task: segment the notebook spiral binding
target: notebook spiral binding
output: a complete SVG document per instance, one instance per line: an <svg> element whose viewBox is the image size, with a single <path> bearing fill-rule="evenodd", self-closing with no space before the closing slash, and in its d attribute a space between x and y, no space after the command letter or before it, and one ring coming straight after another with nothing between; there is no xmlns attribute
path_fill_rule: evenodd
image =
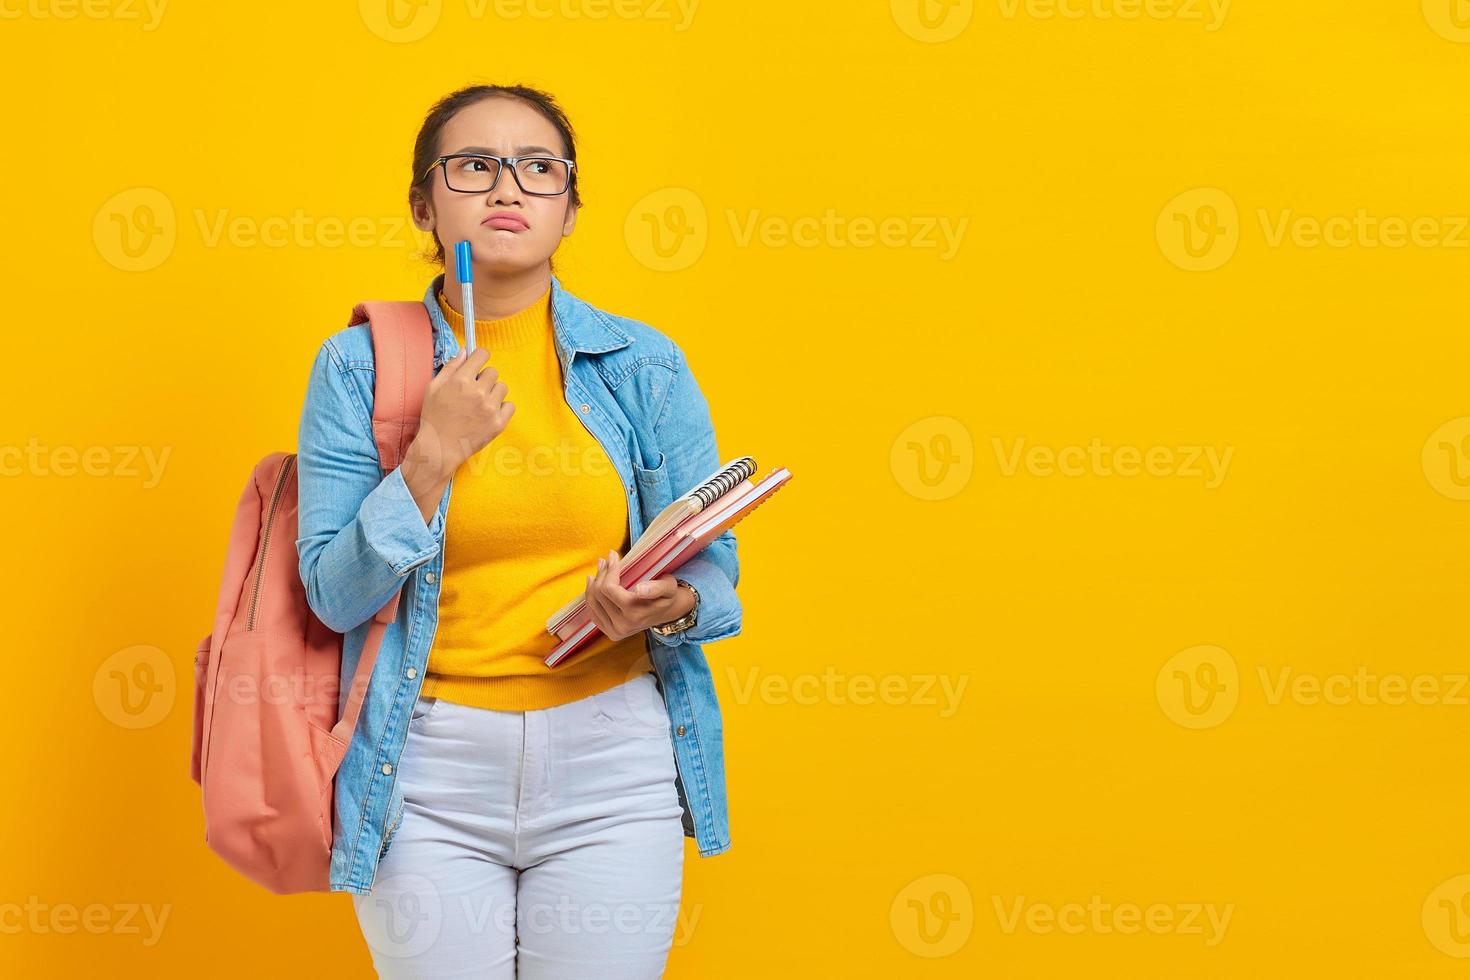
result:
<svg viewBox="0 0 1470 980"><path fill-rule="evenodd" d="M755 472L756 463L753 457L745 456L737 459L725 467L721 471L691 492L701 501L701 509L709 507L713 502L748 478Z"/></svg>

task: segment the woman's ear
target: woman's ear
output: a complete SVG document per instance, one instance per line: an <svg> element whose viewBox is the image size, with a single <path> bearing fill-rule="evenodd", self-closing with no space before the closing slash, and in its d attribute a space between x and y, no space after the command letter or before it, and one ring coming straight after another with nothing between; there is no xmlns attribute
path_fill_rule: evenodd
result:
<svg viewBox="0 0 1470 980"><path fill-rule="evenodd" d="M424 232L433 232L435 225L435 221L432 206L423 194L416 190L410 194L410 201L412 218L416 228Z"/></svg>
<svg viewBox="0 0 1470 980"><path fill-rule="evenodd" d="M566 237L570 235L574 229L580 208L569 201L566 216L564 222L562 236Z"/></svg>

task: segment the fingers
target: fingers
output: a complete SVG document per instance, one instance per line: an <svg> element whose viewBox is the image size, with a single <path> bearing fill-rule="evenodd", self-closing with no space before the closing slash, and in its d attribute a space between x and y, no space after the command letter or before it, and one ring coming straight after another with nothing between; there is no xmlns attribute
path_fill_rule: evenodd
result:
<svg viewBox="0 0 1470 980"><path fill-rule="evenodd" d="M490 353L486 348L479 347L470 355L468 366L473 379L492 387L499 379L499 371L489 364Z"/></svg>
<svg viewBox="0 0 1470 980"><path fill-rule="evenodd" d="M621 563L615 550L611 550L604 558L600 559L596 573L588 577L587 602L594 619L605 634L614 639L620 639L631 633L629 626L634 620L629 609L636 601L632 593L620 585Z"/></svg>
<svg viewBox="0 0 1470 980"><path fill-rule="evenodd" d="M638 584L629 592L637 601L646 603L676 598L678 587L674 575L667 574Z"/></svg>
<svg viewBox="0 0 1470 980"><path fill-rule="evenodd" d="M640 628L670 619L668 612L680 589L674 575L667 574L637 585L632 591L622 587L619 579L622 571L621 560L614 549L601 559L595 572L587 576L585 598L590 616L601 631L612 639L621 639Z"/></svg>
<svg viewBox="0 0 1470 980"><path fill-rule="evenodd" d="M465 346L461 345L455 356L444 363L440 371L439 376L447 374L453 376L464 370L469 370L471 378L475 378L483 370L489 359L490 353L487 348L477 346L473 351L469 351Z"/></svg>
<svg viewBox="0 0 1470 980"><path fill-rule="evenodd" d="M437 375L431 380L430 384L442 383L441 379L446 380L458 379L461 372L468 371L467 383L477 384L492 394L497 385L502 385L497 368L488 365L490 354L488 348L476 347L471 353L462 345L457 354L445 363ZM498 396L503 399L505 393L503 389Z"/></svg>
<svg viewBox="0 0 1470 980"><path fill-rule="evenodd" d="M470 354L467 348L461 345L456 355L445 363L436 377L442 376L447 373L451 375L461 369L468 361Z"/></svg>
<svg viewBox="0 0 1470 980"><path fill-rule="evenodd" d="M610 550L606 560L604 589L606 594L619 610L623 610L633 599L632 593L621 586L621 560L615 550Z"/></svg>
<svg viewBox="0 0 1470 980"><path fill-rule="evenodd" d="M428 389L433 390L441 387L454 377L464 360L464 351L462 347L456 355L445 362L438 372L434 373L428 383Z"/></svg>
<svg viewBox="0 0 1470 980"><path fill-rule="evenodd" d="M488 402L499 402L504 400L508 393L508 387L495 368L491 366L486 368L485 372L471 382L473 386L470 390L478 393Z"/></svg>
<svg viewBox="0 0 1470 980"><path fill-rule="evenodd" d="M504 401L509 389L502 383L498 383L485 394L484 401L488 411L494 415L496 433L504 431L515 411L515 403Z"/></svg>
<svg viewBox="0 0 1470 980"><path fill-rule="evenodd" d="M615 628L608 611L601 597L598 582L600 571L596 574L589 574L587 580L586 601L589 613L594 622L603 633L613 639L621 639L614 635Z"/></svg>

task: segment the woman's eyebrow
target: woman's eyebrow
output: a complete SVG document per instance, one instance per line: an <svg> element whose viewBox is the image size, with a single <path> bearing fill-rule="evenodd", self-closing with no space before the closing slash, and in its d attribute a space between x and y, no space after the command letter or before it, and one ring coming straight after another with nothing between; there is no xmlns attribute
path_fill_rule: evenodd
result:
<svg viewBox="0 0 1470 980"><path fill-rule="evenodd" d="M537 145L515 147L511 155L517 155L536 152L554 155L554 151L546 147ZM499 155L497 151L492 148L479 146L466 146L454 152L461 153L481 153L489 155Z"/></svg>

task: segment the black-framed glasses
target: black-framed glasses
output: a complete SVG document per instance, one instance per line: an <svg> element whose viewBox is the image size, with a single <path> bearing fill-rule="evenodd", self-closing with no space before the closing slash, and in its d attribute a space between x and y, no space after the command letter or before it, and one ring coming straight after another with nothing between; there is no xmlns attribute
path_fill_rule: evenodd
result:
<svg viewBox="0 0 1470 980"><path fill-rule="evenodd" d="M483 154L452 154L439 157L424 173L425 178L436 166L441 167L446 185L450 190L463 193L488 193L496 187L503 169L508 167L521 191L534 196L557 196L567 191L575 164L572 160L549 156L505 157Z"/></svg>

